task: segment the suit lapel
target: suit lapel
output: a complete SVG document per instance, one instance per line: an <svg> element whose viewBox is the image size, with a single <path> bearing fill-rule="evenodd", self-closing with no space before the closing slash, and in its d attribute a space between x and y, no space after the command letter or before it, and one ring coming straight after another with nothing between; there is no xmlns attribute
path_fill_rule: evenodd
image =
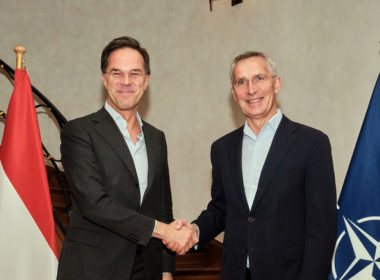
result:
<svg viewBox="0 0 380 280"><path fill-rule="evenodd" d="M144 198L149 191L152 185L154 174L155 158L154 154L155 152L155 148L160 148L162 147L157 147L157 143L154 143L152 130L144 123L143 126L144 139L145 141L147 153L148 163L148 184L144 196Z"/></svg>
<svg viewBox="0 0 380 280"><path fill-rule="evenodd" d="M283 117L273 139L272 143L262 169L258 185L258 189L255 197L253 203L251 211L255 210L267 188L271 180L275 174L288 150L293 142L295 138L294 131L295 133L295 128L291 121L283 115Z"/></svg>
<svg viewBox="0 0 380 280"><path fill-rule="evenodd" d="M244 135L244 129L243 131L244 126L238 130L235 139L234 137L234 141L231 146L232 147L230 156L232 164L232 169L234 169L231 174L235 174L235 179L239 195L243 204L244 209L249 212L249 207L245 193L243 178L242 167L242 143Z"/></svg>
<svg viewBox="0 0 380 280"><path fill-rule="evenodd" d="M136 182L138 182L138 178L133 160L127 145L119 129L116 124L112 118L104 108L103 108L94 114L93 121L96 123L95 128L98 134L112 147L122 160L135 178Z"/></svg>

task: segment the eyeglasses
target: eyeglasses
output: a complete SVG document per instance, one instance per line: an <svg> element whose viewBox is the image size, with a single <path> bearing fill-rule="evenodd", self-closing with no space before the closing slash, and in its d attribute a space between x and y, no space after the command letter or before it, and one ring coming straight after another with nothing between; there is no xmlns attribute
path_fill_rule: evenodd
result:
<svg viewBox="0 0 380 280"><path fill-rule="evenodd" d="M122 79L124 79L127 75L130 81L131 80L133 81L138 79L146 75L139 70L133 70L129 72L123 72L119 70L112 70L109 72L105 74L111 75L109 76L113 79L119 80Z"/></svg>
<svg viewBox="0 0 380 280"><path fill-rule="evenodd" d="M261 85L265 83L272 78L272 79L276 77L276 75L254 75L250 80L248 79L240 79L232 84L238 89L244 89L248 87L250 81L252 84L253 85Z"/></svg>

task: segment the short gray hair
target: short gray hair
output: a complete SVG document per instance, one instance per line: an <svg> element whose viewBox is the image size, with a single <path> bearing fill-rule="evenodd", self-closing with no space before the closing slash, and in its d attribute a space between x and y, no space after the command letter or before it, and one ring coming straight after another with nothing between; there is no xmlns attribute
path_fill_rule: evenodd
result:
<svg viewBox="0 0 380 280"><path fill-rule="evenodd" d="M233 73L237 63L242 60L253 57L261 57L266 60L268 69L272 76L277 76L278 74L276 66L274 62L268 56L261 52L255 51L249 51L243 53L239 55L234 58L231 64L230 71L230 75L231 85L232 83L233 85L234 81Z"/></svg>

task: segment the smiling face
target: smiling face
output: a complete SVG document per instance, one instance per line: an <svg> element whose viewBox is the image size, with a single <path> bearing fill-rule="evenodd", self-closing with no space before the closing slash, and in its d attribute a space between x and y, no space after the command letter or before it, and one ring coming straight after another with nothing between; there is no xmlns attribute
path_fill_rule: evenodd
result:
<svg viewBox="0 0 380 280"><path fill-rule="evenodd" d="M263 125L273 117L276 113L276 94L280 91L281 85L280 77L272 75L268 68L266 60L263 57L257 56L244 59L237 62L233 71L233 80L232 93L235 100L246 117L251 128L253 124L261 129Z"/></svg>
<svg viewBox="0 0 380 280"><path fill-rule="evenodd" d="M109 105L124 117L135 115L137 111L138 105L144 93L148 86L150 77L149 75L145 75L144 66L144 61L142 56L138 51L131 48L122 48L113 51L109 56L106 72L102 74L102 78L104 86L107 91L107 101Z"/></svg>

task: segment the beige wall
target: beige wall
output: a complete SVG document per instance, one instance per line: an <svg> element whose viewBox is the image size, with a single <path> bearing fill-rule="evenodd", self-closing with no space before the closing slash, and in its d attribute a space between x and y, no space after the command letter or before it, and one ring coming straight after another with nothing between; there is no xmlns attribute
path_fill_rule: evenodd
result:
<svg viewBox="0 0 380 280"><path fill-rule="evenodd" d="M152 77L150 87L141 109L144 119L165 131L168 143L175 216L179 218L194 219L206 205L210 196L211 169L209 153L211 143L224 134L241 125L243 120L231 97L228 70L230 62L235 55L247 50L259 50L269 53L277 63L284 84L278 98L282 111L292 119L320 129L329 135L332 144L338 192L340 190L380 67L379 45L380 35L380 0L307 0L247 0L232 8L229 0L218 0L213 2L213 12L209 11L209 0L114 0L108 1L78 0L0 0L0 57L13 67L15 59L12 49L17 43L27 47L26 63L32 83L53 101L69 120L94 111L101 107L104 101L99 65L101 49L115 36L130 35L138 39L148 50L151 56ZM43 141L54 156L59 157L59 137L46 114L39 114ZM6 110L12 89L12 84L0 74L0 109ZM1 135L4 124L0 124Z"/></svg>

